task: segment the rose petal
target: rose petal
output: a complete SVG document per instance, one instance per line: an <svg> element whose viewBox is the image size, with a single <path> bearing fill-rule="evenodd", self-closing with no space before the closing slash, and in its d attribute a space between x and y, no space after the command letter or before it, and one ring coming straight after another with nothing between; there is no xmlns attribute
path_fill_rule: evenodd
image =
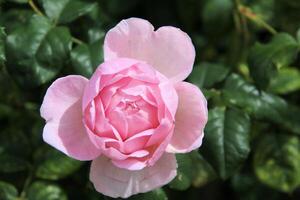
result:
<svg viewBox="0 0 300 200"><path fill-rule="evenodd" d="M165 105L168 109L174 120L178 105L178 96L176 91L174 88L173 84L172 84L169 82L164 82L159 85L161 92L161 96L163 100ZM158 109L161 110L163 109L159 107Z"/></svg>
<svg viewBox="0 0 300 200"><path fill-rule="evenodd" d="M104 45L104 57L106 61L119 57L127 57L145 61L174 82L182 81L191 73L195 57L195 50L190 38L186 33L177 28L168 26L159 28L158 30L154 32L154 28L148 21L137 18L131 18L126 20L122 20L119 24L108 32L105 38Z"/></svg>
<svg viewBox="0 0 300 200"><path fill-rule="evenodd" d="M106 62L100 65L94 73L90 80L89 80L87 85L84 91L82 107L83 111L87 107L92 100L99 94L100 89L101 89L106 86L106 82L109 82L111 79L111 77L107 75L105 81L103 75L115 74L130 67L135 64L139 63L139 61L133 59L121 58L120 59L112 60L108 62Z"/></svg>
<svg viewBox="0 0 300 200"><path fill-rule="evenodd" d="M185 82L180 82L175 85L175 87L179 97L179 103L175 118L175 129L174 134L168 147L166 152L179 153L184 153L189 152L195 149L200 147L204 133L203 132L205 126L207 122L208 113L207 108L207 102L204 96L198 87L192 84Z"/></svg>
<svg viewBox="0 0 300 200"><path fill-rule="evenodd" d="M129 158L125 160L112 160L112 163L116 166L120 168L126 169L129 170L140 170L146 167L147 166L146 161L141 161L137 159L133 158Z"/></svg>
<svg viewBox="0 0 300 200"><path fill-rule="evenodd" d="M153 133L146 144L146 147L156 146L156 147L152 153L151 158L149 158L148 163L151 166L155 164L160 158L164 153L170 141L174 131L174 124L168 121L168 119L163 119L160 125L155 129L154 129Z"/></svg>
<svg viewBox="0 0 300 200"><path fill-rule="evenodd" d="M42 116L47 122L43 132L43 139L52 146L73 158L80 160L91 160L99 156L100 154L99 150L95 147L89 139L82 122L81 101L84 88L87 83L87 79L81 76L67 76L56 80L48 89L44 98L40 111Z"/></svg>
<svg viewBox="0 0 300 200"><path fill-rule="evenodd" d="M147 166L146 161L141 161L137 159L133 158L129 158L125 160L112 160L112 163L116 166L120 168L126 169L129 170L140 170L146 167Z"/></svg>
<svg viewBox="0 0 300 200"><path fill-rule="evenodd" d="M132 171L124 169L114 166L110 160L102 156L101 156L92 162L90 174L90 179L94 185L95 189L99 192L103 194L114 198L119 197L126 198L134 194L147 192L164 185L170 182L176 175L176 170L177 166L176 161L174 154L165 153L161 158L155 165L151 167L147 167L141 170L136 171Z"/></svg>

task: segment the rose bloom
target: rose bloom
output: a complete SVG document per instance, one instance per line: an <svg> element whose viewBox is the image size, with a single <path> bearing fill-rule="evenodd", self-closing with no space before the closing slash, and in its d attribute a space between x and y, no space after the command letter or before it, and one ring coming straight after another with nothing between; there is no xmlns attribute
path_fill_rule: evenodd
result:
<svg viewBox="0 0 300 200"><path fill-rule="evenodd" d="M121 197L126 198L132 195L153 190L170 182L176 175L177 166L175 153L186 153L198 148L202 141L204 127L207 121L207 102L201 91L194 85L182 81L191 73L195 56L195 49L188 35L179 29L170 26L162 27L155 31L152 25L146 20L135 18L131 18L122 21L107 33L104 43L104 58L105 62L100 65L89 80L82 76L74 75L59 78L48 88L41 107L41 116L47 121L43 131L43 138L46 142L74 159L85 161L92 160L90 175L90 179L97 191L111 197Z"/></svg>

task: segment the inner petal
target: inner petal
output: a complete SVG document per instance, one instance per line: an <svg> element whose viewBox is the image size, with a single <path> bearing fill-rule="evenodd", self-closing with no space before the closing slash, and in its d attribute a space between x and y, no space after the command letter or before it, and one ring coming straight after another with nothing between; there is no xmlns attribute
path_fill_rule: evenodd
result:
<svg viewBox="0 0 300 200"><path fill-rule="evenodd" d="M105 114L102 102L100 97L98 96L97 96L94 101L95 101L95 116L96 114L95 121L95 127L94 131L97 135L101 137L105 137L114 138L118 140L121 140L121 137L117 130L111 125Z"/></svg>

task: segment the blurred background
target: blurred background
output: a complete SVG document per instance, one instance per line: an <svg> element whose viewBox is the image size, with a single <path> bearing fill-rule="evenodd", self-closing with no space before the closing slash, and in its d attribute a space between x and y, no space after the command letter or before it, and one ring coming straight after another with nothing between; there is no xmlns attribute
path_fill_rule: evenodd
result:
<svg viewBox="0 0 300 200"><path fill-rule="evenodd" d="M139 17L149 20L156 28L167 25L178 27L189 34L195 46L197 54L194 69L187 81L194 83L204 92L209 104L209 121L206 128L203 144L199 150L185 155L176 155L179 164L178 175L169 185L148 193L135 196L129 199L164 200L168 199L209 200L227 199L240 200L256 200L265 198L272 200L293 200L300 199L300 92L300 0L107 0L0 0L0 200L104 200L111 199L96 192L88 179L90 163L72 160L44 143L41 136L44 123L39 114L39 108L46 90L55 79L70 74L78 74L89 77L103 60L102 44L105 33L123 19L131 17Z"/></svg>

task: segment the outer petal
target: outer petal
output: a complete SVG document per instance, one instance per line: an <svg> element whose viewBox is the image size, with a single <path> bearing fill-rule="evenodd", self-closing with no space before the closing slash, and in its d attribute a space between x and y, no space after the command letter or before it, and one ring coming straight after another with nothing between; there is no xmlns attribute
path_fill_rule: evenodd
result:
<svg viewBox="0 0 300 200"><path fill-rule="evenodd" d="M165 153L161 158L155 165L151 167L147 167L141 170L136 171L132 171L124 169L119 168L112 164L110 160L102 156L93 161L91 166L90 179L93 183L96 190L103 194L114 198L119 197L126 198L134 194L147 192L164 185L170 182L176 175L176 171L177 165L175 155L171 154Z"/></svg>
<svg viewBox="0 0 300 200"><path fill-rule="evenodd" d="M190 38L186 33L175 27L162 27L154 32L154 28L148 21L137 18L131 18L126 20L122 20L119 24L108 32L105 38L104 45L104 55L105 61L119 57L127 57L145 61L151 65L174 82L182 81L191 73L195 57L195 50Z"/></svg>
<svg viewBox="0 0 300 200"><path fill-rule="evenodd" d="M80 160L91 160L100 155L99 151L91 142L88 137L82 122L81 100L84 88L88 80L81 76L67 76L56 80L48 89L44 98L40 111L42 116L47 122L43 131L43 139L52 146L73 158Z"/></svg>
<svg viewBox="0 0 300 200"><path fill-rule="evenodd" d="M207 106L207 102L201 91L195 85L185 82L180 82L175 85L176 90L178 94L179 98L178 110L177 110L175 118L175 129L174 134L169 145L168 144L167 152L178 153L184 153L189 152L195 149L200 147L204 133L203 132L205 126L207 122L208 115Z"/></svg>

